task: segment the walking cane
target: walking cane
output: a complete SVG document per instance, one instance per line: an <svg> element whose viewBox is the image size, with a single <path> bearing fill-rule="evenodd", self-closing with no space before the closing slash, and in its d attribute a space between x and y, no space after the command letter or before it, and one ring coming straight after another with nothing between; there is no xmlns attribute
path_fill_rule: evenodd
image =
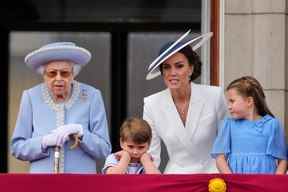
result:
<svg viewBox="0 0 288 192"><path fill-rule="evenodd" d="M60 173L60 154L61 148L58 146L55 147L54 156L54 173Z"/></svg>
<svg viewBox="0 0 288 192"><path fill-rule="evenodd" d="M60 173L60 155L61 147L57 146L56 146L54 150L54 173ZM79 146L80 144L80 136L78 134L74 134L70 136L74 142L70 147L70 149L73 149Z"/></svg>

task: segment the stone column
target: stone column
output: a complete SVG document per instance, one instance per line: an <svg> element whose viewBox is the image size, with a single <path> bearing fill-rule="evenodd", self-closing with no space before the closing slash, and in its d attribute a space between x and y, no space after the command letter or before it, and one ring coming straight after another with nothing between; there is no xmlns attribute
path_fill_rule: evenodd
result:
<svg viewBox="0 0 288 192"><path fill-rule="evenodd" d="M288 36L287 31L288 27L287 18L287 6L288 0L225 0L225 21L224 44L225 48L224 59L224 77L225 87L232 80L244 75L251 75L257 78L265 89L268 104L272 112L281 119L283 124L286 122L286 129L288 129L288 122L287 118L288 106L287 102L288 96L287 92L288 88L287 63L288 57L287 48L288 42L287 38Z"/></svg>

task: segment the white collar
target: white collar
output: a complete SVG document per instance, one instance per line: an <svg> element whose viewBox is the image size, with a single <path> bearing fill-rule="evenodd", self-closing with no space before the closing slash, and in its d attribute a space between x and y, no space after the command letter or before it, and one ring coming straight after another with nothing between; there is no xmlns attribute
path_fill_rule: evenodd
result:
<svg viewBox="0 0 288 192"><path fill-rule="evenodd" d="M42 96L45 103L49 105L53 110L58 111L63 106L68 109L69 108L72 106L79 97L80 93L80 83L74 80L72 83L72 94L68 101L61 103L55 103L48 88L46 84L44 82L41 86L42 92Z"/></svg>

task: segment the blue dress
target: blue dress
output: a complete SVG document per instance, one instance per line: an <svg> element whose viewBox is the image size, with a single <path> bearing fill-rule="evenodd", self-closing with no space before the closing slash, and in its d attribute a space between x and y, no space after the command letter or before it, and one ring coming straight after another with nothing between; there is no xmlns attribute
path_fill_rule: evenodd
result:
<svg viewBox="0 0 288 192"><path fill-rule="evenodd" d="M226 118L223 122L223 125L214 143L211 154L214 159L220 154L224 154L228 162L229 167L233 173L275 173L277 168L276 159L286 159L286 151L284 131L278 119L274 118L270 115L266 115L260 119L252 121L250 120Z"/></svg>
<svg viewBox="0 0 288 192"><path fill-rule="evenodd" d="M61 172L70 173L96 173L96 159L105 159L110 154L111 148L107 125L106 114L102 97L100 91L88 85L74 81L72 88L72 94L70 98L66 103L58 104L54 103L46 85L43 83L23 92L20 107L16 124L12 138L11 147L12 154L18 159L31 162L30 172L37 173L53 173L54 149L51 147L44 151L41 146L41 141L44 135L48 134L59 125L59 121L64 124L77 123L83 125L83 136L79 147L72 150L68 147L72 144L70 140L63 147L63 152L61 168Z"/></svg>

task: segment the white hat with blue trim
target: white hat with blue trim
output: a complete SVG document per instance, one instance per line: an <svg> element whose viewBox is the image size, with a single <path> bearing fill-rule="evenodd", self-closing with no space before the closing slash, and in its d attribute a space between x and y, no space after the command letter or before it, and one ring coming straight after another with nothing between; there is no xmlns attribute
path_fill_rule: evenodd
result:
<svg viewBox="0 0 288 192"><path fill-rule="evenodd" d="M159 56L149 65L148 69L148 73L146 77L146 80L150 80L160 75L161 73L159 68L160 64L164 62L166 60L171 56L186 46L191 44L192 48L193 51L197 50L200 47L209 39L212 37L213 33L211 32L196 36L197 37L192 38L188 36L191 31L192 30L188 30L188 31L175 41L165 45L161 50Z"/></svg>

